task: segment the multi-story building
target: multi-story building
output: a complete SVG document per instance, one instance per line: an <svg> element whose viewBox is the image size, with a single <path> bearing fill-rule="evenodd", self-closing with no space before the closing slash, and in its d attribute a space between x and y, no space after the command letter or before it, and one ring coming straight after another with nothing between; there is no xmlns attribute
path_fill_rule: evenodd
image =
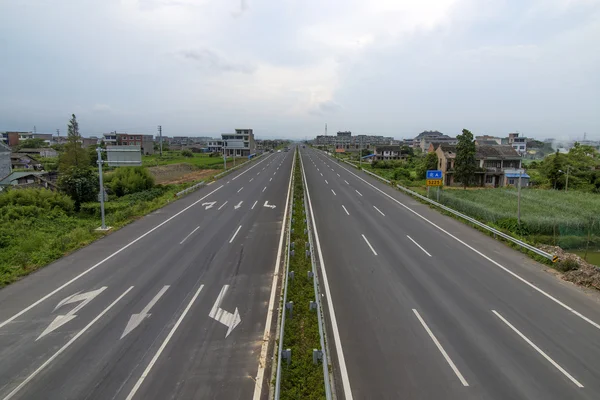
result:
<svg viewBox="0 0 600 400"><path fill-rule="evenodd" d="M507 142L510 145L520 154L522 155L526 154L527 150L527 142L528 138L524 137L519 137L519 133L509 133Z"/></svg>
<svg viewBox="0 0 600 400"><path fill-rule="evenodd" d="M11 147L19 144L20 136L27 133L23 132L3 132L1 135L2 142L6 144Z"/></svg>
<svg viewBox="0 0 600 400"><path fill-rule="evenodd" d="M223 150L226 156L231 156L248 157L256 153L256 145L252 129L235 129L235 133L225 133L221 134L223 143Z"/></svg>
<svg viewBox="0 0 600 400"><path fill-rule="evenodd" d="M5 144L0 142L0 180L1 180L12 173L11 160L11 148Z"/></svg>
<svg viewBox="0 0 600 400"><path fill-rule="evenodd" d="M223 151L223 140L211 139L208 143L208 152L215 152L222 153Z"/></svg>
<svg viewBox="0 0 600 400"><path fill-rule="evenodd" d="M108 133L104 133L103 136L102 140L106 146L110 145L112 146L117 145L117 135L116 131L114 132Z"/></svg>
<svg viewBox="0 0 600 400"><path fill-rule="evenodd" d="M528 186L529 177L521 168L522 157L512 146L506 145L496 145L492 146L484 145L476 146L476 161L478 169L476 173L476 180L475 184L479 186L490 186L494 187L515 185L521 173L521 186ZM454 179L454 173L456 153L456 145L440 144L436 150L436 154L438 157L438 169L442 171L444 178L444 184L449 186L457 183Z"/></svg>
<svg viewBox="0 0 600 400"><path fill-rule="evenodd" d="M152 135L138 134L117 133L117 146L130 146L134 145L136 146L140 146L142 153L146 155L154 154L154 143Z"/></svg>

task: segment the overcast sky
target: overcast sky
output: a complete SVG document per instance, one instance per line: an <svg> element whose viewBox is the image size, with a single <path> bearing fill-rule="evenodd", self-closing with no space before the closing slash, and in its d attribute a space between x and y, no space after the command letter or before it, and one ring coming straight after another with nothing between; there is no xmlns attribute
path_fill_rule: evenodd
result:
<svg viewBox="0 0 600 400"><path fill-rule="evenodd" d="M32 130L64 133L71 112L76 114L84 136L115 130L153 134L160 123L165 135L216 135L238 128L253 128L257 137L312 137L322 133L327 122L330 135L339 130L407 138L425 130L439 130L453 136L465 127L477 134L505 135L513 130L532 137L581 138L586 131L589 138L600 139L600 0L156 0L0 0L0 130Z"/></svg>

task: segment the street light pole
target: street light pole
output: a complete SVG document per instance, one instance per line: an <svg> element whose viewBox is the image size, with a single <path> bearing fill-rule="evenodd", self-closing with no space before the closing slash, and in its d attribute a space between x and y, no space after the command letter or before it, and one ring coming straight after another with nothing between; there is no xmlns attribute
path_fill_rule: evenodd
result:
<svg viewBox="0 0 600 400"><path fill-rule="evenodd" d="M566 183L565 192L569 191L568 190L568 182L569 178L570 166L567 166L566 181Z"/></svg>
<svg viewBox="0 0 600 400"><path fill-rule="evenodd" d="M361 135L359 142L359 165L362 170L362 137Z"/></svg>
<svg viewBox="0 0 600 400"><path fill-rule="evenodd" d="M98 160L97 160L99 172L100 199L101 209L101 230L106 230L105 218L104 195L102 165L103 162L101 154L102 150L100 147L97 147L96 152L97 152Z"/></svg>

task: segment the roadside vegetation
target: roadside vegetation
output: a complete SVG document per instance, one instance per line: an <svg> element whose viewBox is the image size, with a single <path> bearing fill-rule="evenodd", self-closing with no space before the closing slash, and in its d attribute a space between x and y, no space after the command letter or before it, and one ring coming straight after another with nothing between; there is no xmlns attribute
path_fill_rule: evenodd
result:
<svg viewBox="0 0 600 400"><path fill-rule="evenodd" d="M290 279L288 284L287 301L293 303L292 315L286 314L284 337L282 349L291 349L291 361L288 366L286 361L282 359L281 384L281 399L325 399L323 365L313 363L313 349L320 349L320 342L317 310L309 310L309 303L316 300L312 278L308 278L308 272L312 270L311 257L306 255L305 250L308 242L306 218L304 211L304 192L299 153L298 158L294 172L294 188L292 220L290 239L294 246L294 254L290 256L289 269L295 273L294 279Z"/></svg>
<svg viewBox="0 0 600 400"><path fill-rule="evenodd" d="M58 171L57 191L42 189L17 189L9 188L0 193L0 287L7 285L68 254L107 234L95 230L100 224L99 185L96 148L83 149L77 120L74 114L69 122L67 143L54 147L59 153L59 157L40 159L46 171ZM173 201L176 193L201 180L209 180L223 170L223 158L188 151L178 152L166 151L163 160L157 155L143 157L146 165L155 165L159 162L159 167L107 167L104 172L104 184L108 197L105 203L106 225L117 229ZM42 146L44 143L26 142L27 146ZM236 159L236 166L248 160ZM227 168L233 167L233 160L229 160Z"/></svg>

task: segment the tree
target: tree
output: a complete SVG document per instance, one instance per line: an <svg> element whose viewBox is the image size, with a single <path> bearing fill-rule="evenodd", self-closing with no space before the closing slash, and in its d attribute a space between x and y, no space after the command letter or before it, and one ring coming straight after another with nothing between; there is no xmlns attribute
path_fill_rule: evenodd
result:
<svg viewBox="0 0 600 400"><path fill-rule="evenodd" d="M15 146L15 150L19 150L25 148L41 148L46 147L46 142L42 139L37 138L33 138L31 139L27 139L20 141L18 145Z"/></svg>
<svg viewBox="0 0 600 400"><path fill-rule="evenodd" d="M193 157L193 155L192 151L188 149L184 149L181 153L182 156L185 157L189 158Z"/></svg>
<svg viewBox="0 0 600 400"><path fill-rule="evenodd" d="M66 171L72 168L81 168L88 167L90 164L89 155L85 148L82 147L82 138L79 132L78 123L74 114L73 114L68 126L68 130L67 141L64 146L64 150L59 159L59 170L62 172Z"/></svg>
<svg viewBox="0 0 600 400"><path fill-rule="evenodd" d="M417 175L419 179L426 179L426 170L436 170L438 167L438 158L436 152L432 152L427 154L425 158L421 160L422 161L418 164L417 171Z"/></svg>
<svg viewBox="0 0 600 400"><path fill-rule="evenodd" d="M410 157L412 157L415 155L414 152L413 148L406 145L402 145L404 146L401 146L401 154L406 154Z"/></svg>
<svg viewBox="0 0 600 400"><path fill-rule="evenodd" d="M83 168L72 167L61 174L58 181L59 188L73 199L75 203L75 208L78 212L82 203L96 200L99 190L99 186L98 177L94 170L90 168L87 165Z"/></svg>
<svg viewBox="0 0 600 400"><path fill-rule="evenodd" d="M457 136L458 142L456 150L455 167L455 171L454 175L456 181L462 183L464 188L465 188L473 183L475 179L475 173L477 169L476 160L476 147L473 135L468 129L463 129L462 134Z"/></svg>
<svg viewBox="0 0 600 400"><path fill-rule="evenodd" d="M111 189L118 197L150 189L154 186L154 178L145 167L121 167L116 169L109 182Z"/></svg>

